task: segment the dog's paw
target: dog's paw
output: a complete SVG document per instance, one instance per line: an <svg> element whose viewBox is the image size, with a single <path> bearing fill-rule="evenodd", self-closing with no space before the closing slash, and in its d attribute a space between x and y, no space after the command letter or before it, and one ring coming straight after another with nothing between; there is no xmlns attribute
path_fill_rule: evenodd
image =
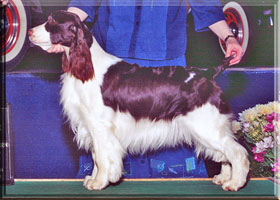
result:
<svg viewBox="0 0 280 200"><path fill-rule="evenodd" d="M114 165L116 166L112 166L109 173L109 180L111 183L115 183L119 181L122 176L122 167L118 166L120 165Z"/></svg>
<svg viewBox="0 0 280 200"><path fill-rule="evenodd" d="M83 186L86 186L87 182L91 179L95 179L91 177L93 176L91 176L87 175L84 179Z"/></svg>
<svg viewBox="0 0 280 200"><path fill-rule="evenodd" d="M111 175L109 179L111 183L115 183L119 181L122 175L123 174L118 174L113 176L112 177Z"/></svg>
<svg viewBox="0 0 280 200"><path fill-rule="evenodd" d="M212 180L213 183L217 185L222 185L227 181L229 181L230 177L231 176L225 176L221 174L217 175L215 175Z"/></svg>
<svg viewBox="0 0 280 200"><path fill-rule="evenodd" d="M88 177L88 175L85 179L84 184L85 188L89 190L101 190L105 188L109 183L108 181L100 180L96 179L92 179L89 175L89 179Z"/></svg>
<svg viewBox="0 0 280 200"><path fill-rule="evenodd" d="M233 191L235 192L239 190L243 185L242 184L241 185L239 181L231 180L226 182L222 185L223 190L228 191Z"/></svg>

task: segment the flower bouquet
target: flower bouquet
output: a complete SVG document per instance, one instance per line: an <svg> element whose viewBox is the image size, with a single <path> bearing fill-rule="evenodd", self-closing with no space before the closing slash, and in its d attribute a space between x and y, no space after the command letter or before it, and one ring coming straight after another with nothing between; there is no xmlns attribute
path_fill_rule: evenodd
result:
<svg viewBox="0 0 280 200"><path fill-rule="evenodd" d="M261 105L257 105L254 107L246 110L241 113L239 113L239 117L238 121L233 121L232 126L233 131L236 135L238 139L244 146L247 150L249 155L251 176L254 177L274 177L272 176L280 177L280 153L279 149L280 145L280 102L275 101L267 104Z"/></svg>

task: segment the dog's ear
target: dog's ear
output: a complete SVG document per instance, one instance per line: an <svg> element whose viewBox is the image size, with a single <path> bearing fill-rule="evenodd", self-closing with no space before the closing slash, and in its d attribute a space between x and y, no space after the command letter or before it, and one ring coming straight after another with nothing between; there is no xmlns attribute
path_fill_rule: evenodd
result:
<svg viewBox="0 0 280 200"><path fill-rule="evenodd" d="M48 15L48 21L46 21L50 24L55 24L56 23L55 18L54 20L52 13L49 17Z"/></svg>
<svg viewBox="0 0 280 200"><path fill-rule="evenodd" d="M88 45L88 47L92 47L91 46L93 42L93 39L92 34L88 28L85 24L81 22L81 26L84 34L85 39Z"/></svg>
<svg viewBox="0 0 280 200"><path fill-rule="evenodd" d="M70 14L74 16L76 26L82 29L84 36L85 39L87 43L89 48L90 48L93 42L93 39L92 34L89 29L86 25L86 24L81 21L78 15L77 15L73 13Z"/></svg>
<svg viewBox="0 0 280 200"><path fill-rule="evenodd" d="M84 34L82 29L78 28L77 32L77 36L70 46L69 57L69 62L68 60L65 53L64 54L62 60L63 64L62 67L65 72L69 71L72 75L79 79L84 83L84 82L94 78L94 70L91 58L91 55L90 50L85 38L84 39Z"/></svg>
<svg viewBox="0 0 280 200"><path fill-rule="evenodd" d="M64 73L65 71L65 73L70 71L70 62L68 60L66 53L64 52L62 56L62 69Z"/></svg>

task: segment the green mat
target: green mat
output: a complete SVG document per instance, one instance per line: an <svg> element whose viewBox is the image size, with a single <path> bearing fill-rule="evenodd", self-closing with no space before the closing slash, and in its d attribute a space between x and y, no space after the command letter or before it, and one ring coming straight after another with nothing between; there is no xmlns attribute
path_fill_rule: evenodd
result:
<svg viewBox="0 0 280 200"><path fill-rule="evenodd" d="M274 182L267 180L251 180L246 187L237 192L229 192L223 191L221 187L212 184L211 181L136 181L138 182L130 181L125 181L116 185L112 185L101 191L89 191L85 189L80 181L52 181L43 182L37 181L17 182L12 186L7 186L4 188L4 197L28 197L32 198L41 197L114 197L139 197L137 198L146 197L201 197L205 196L212 197L265 197L276 197L276 188Z"/></svg>

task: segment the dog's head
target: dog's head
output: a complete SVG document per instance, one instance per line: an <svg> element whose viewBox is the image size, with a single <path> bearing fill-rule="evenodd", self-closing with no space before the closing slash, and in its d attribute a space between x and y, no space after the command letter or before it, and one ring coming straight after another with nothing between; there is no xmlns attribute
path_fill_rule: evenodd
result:
<svg viewBox="0 0 280 200"><path fill-rule="evenodd" d="M40 46L45 50L49 48L53 44L62 44L67 50L69 47L69 54L63 52L62 61L62 68L64 72L71 73L75 77L83 82L92 79L94 76L94 71L91 58L90 48L93 42L93 38L91 33L85 24L81 22L80 18L76 14L65 11L60 10L55 12L49 16L47 22L39 26L29 30L29 35L30 41L36 45Z"/></svg>
<svg viewBox="0 0 280 200"><path fill-rule="evenodd" d="M87 44L90 49L91 46L93 41L91 32L90 32L85 24L81 22L80 18L76 15L76 14L61 10L51 14L48 18L48 20L45 25L45 29L50 33L50 39L53 45L54 44L58 44L58 43L71 48L71 44L75 43L76 42L78 38L83 39L85 39Z"/></svg>

